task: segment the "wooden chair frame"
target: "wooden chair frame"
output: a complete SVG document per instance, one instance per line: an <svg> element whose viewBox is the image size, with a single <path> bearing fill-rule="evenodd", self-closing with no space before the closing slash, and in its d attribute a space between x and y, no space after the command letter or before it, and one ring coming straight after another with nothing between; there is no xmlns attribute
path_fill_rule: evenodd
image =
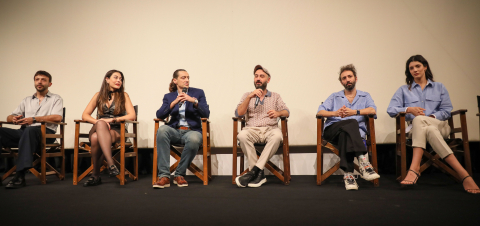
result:
<svg viewBox="0 0 480 226"><path fill-rule="evenodd" d="M455 154L463 153L461 151L457 151L456 147L463 144L463 150L465 167L468 173L472 176L472 168L471 163L466 116L467 109L462 109L451 112L451 116L448 120L448 123L451 129L449 142L446 142ZM401 112L396 115L396 172L398 181L403 181L408 172L406 160L406 152L407 140L405 130L405 112ZM432 165L453 178L456 182L461 182L462 180L452 168L442 160L438 154L431 154L427 148L424 152L423 156L426 161L420 166L420 173L422 172ZM459 115L461 127L456 128L454 127L453 116ZM460 142L455 138L455 133L462 133L462 138Z"/></svg>
<svg viewBox="0 0 480 226"><path fill-rule="evenodd" d="M323 172L323 153L333 153L339 156L339 150L333 145L327 141L323 139L324 122L326 119L326 117L316 114L317 122L317 185L321 185L325 180L340 168L340 162L338 162L331 168L324 173ZM376 146L375 130L374 121L375 114L371 114L364 116L367 120L366 126L367 128L367 138L366 143L370 161L376 173L378 173L377 155ZM379 178L371 181L375 187L379 187ZM359 171L359 166L356 164L354 164L355 170Z"/></svg>
<svg viewBox="0 0 480 226"><path fill-rule="evenodd" d="M64 123L65 119L65 108L63 108L63 117L61 122L43 121L38 121L41 123L41 127L42 137L40 145L40 153L33 153L36 158L33 163L33 167L28 170L41 180L41 184L46 184L46 176L51 175L55 175L61 180L65 180L65 160L64 137L65 125L68 125ZM17 147L11 148L6 147L4 150L0 150L0 157L7 158L9 157L14 158L18 157ZM52 166L47 162L47 158L51 158L54 157L61 157L61 168L59 172ZM60 129L60 134L47 134L46 131L47 127L46 126L47 123L59 125ZM4 180L15 172L16 168L16 164L2 176L0 182ZM60 143L47 144L46 141L47 138L55 138L60 140ZM0 121L0 128L5 124L9 124L14 125L13 123L2 121ZM34 167L40 163L40 173Z"/></svg>
<svg viewBox="0 0 480 226"><path fill-rule="evenodd" d="M291 180L290 164L289 147L288 133L287 118L281 115L281 127L283 138L282 144L277 151L277 154L280 150L283 155L283 163L284 169L283 171L277 166L270 161L268 161L265 165L266 168L273 173L276 177L280 179L284 185L289 185ZM233 156L232 179L232 184L236 184L235 179L238 175L237 174L237 157L240 156L240 176L248 172L249 169L244 170L244 154L241 150L241 148L238 144L237 140L238 130L238 122L242 123L240 129L241 131L245 126L245 119L237 117L232 117L233 121ZM261 153L256 147L257 157L259 159ZM259 147L258 144L254 146Z"/></svg>
<svg viewBox="0 0 480 226"><path fill-rule="evenodd" d="M211 171L211 156L210 133L210 121L206 118L201 118L202 128L202 146L199 147L199 150L202 150L201 154L203 155L203 170L202 170L194 164L192 162L188 168L192 173L193 173L201 180L202 180L204 185L208 185L209 180L212 180ZM157 155L157 144L156 140L157 132L159 127L159 123L162 122L166 123L166 120L156 118L154 120L155 124L154 141L153 156L153 160L152 185L158 180ZM177 160L174 164L170 166L170 174L177 169L181 156L181 152L174 147L181 147L181 145L173 144L175 145L170 145L170 155Z"/></svg>
<svg viewBox="0 0 480 226"><path fill-rule="evenodd" d="M120 141L116 143L112 146L112 155L115 151L119 150L113 157L114 162L119 166L120 174L116 176L120 181L120 185L124 185L126 180L125 181L126 174L134 181L138 180L138 127L139 122L135 120L136 121L121 119L117 121L120 123ZM81 123L92 124L83 120L74 120L75 124L75 138L74 155L73 178L73 185L76 185L85 177L92 173L93 169L93 164L79 176L79 158L87 157L91 158L90 147L90 142L80 142L80 138L89 138L89 133L80 133L80 127ZM126 158L134 158L133 173L126 169L125 164ZM126 123L132 123L133 127L133 133L125 133L125 127ZM103 165L100 170L101 172L109 166L104 159ZM126 138L132 138L134 142L126 142ZM138 106L134 106L137 116ZM127 148L134 150L127 153Z"/></svg>

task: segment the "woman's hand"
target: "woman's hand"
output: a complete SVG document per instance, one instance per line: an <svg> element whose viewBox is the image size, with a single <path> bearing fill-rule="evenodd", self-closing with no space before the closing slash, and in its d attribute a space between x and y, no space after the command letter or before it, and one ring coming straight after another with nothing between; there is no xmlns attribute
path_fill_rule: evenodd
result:
<svg viewBox="0 0 480 226"><path fill-rule="evenodd" d="M419 107L408 107L407 109L407 113L410 113L414 115L415 116L425 116L425 113L424 112L426 109Z"/></svg>

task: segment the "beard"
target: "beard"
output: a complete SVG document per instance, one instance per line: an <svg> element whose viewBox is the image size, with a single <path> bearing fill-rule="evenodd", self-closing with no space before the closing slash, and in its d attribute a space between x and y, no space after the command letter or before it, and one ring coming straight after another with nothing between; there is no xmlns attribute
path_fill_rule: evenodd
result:
<svg viewBox="0 0 480 226"><path fill-rule="evenodd" d="M46 90L47 88L47 86L41 86L41 88L40 88L37 86L35 86L35 87L38 92L42 92Z"/></svg>
<svg viewBox="0 0 480 226"><path fill-rule="evenodd" d="M255 82L254 81L254 85L256 89L260 89L265 90L267 86L267 82L261 83L263 84L258 84Z"/></svg>
<svg viewBox="0 0 480 226"><path fill-rule="evenodd" d="M356 83L354 80L352 83L348 83L343 85L346 90L350 91L354 89L356 84Z"/></svg>

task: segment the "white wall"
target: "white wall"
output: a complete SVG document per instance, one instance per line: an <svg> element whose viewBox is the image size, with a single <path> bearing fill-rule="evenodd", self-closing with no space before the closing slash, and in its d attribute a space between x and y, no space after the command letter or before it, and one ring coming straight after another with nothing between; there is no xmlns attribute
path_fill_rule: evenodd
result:
<svg viewBox="0 0 480 226"><path fill-rule="evenodd" d="M0 118L3 119L12 112L23 98L34 93L33 76L37 70L45 70L53 74L53 85L49 90L62 96L67 110L66 148L73 148L74 119L79 119L87 103L99 89L104 75L110 68L124 71L127 91L135 105L139 105L140 147L153 147L154 118L175 69L185 68L191 76L191 86L204 89L210 106L214 147L227 147L232 145L232 116L242 94L253 89L253 69L256 64L263 64L272 74L269 90L280 93L292 112L289 123L290 145L313 145L316 141L315 114L319 104L332 93L343 89L337 79L340 66L351 63L357 67L358 79L357 88L369 92L377 105L376 135L378 143L394 143L394 120L387 115L386 108L395 90L404 83L405 62L411 55L421 54L428 59L436 81L444 83L449 91L455 109L468 108L469 136L471 140L479 140L476 95L480 95L480 79L477 68L480 61L480 1L421 0L387 1L380 0L358 1L213 1L106 1L0 1Z"/></svg>

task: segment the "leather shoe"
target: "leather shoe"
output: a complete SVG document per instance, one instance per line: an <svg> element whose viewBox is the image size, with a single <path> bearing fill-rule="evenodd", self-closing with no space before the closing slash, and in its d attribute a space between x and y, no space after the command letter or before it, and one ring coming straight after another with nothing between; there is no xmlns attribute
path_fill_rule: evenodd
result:
<svg viewBox="0 0 480 226"><path fill-rule="evenodd" d="M177 184L178 187L184 187L188 186L188 182L185 180L183 176L178 176L174 178L174 182L172 183Z"/></svg>
<svg viewBox="0 0 480 226"><path fill-rule="evenodd" d="M26 182L24 176L25 175L19 175L19 173L17 173L12 180L10 180L8 184L6 186L7 189L13 189L20 188L26 186Z"/></svg>
<svg viewBox="0 0 480 226"><path fill-rule="evenodd" d="M120 174L120 173L117 167L115 166L117 165L111 165L109 168L109 175L110 177L114 177Z"/></svg>
<svg viewBox="0 0 480 226"><path fill-rule="evenodd" d="M101 177L96 177L98 178L92 177L91 177L82 185L85 187L92 186L96 186L101 184L102 183L101 181Z"/></svg>
<svg viewBox="0 0 480 226"><path fill-rule="evenodd" d="M162 177L156 181L153 186L153 188L158 188L162 189L160 188L170 187L170 178L168 177Z"/></svg>

